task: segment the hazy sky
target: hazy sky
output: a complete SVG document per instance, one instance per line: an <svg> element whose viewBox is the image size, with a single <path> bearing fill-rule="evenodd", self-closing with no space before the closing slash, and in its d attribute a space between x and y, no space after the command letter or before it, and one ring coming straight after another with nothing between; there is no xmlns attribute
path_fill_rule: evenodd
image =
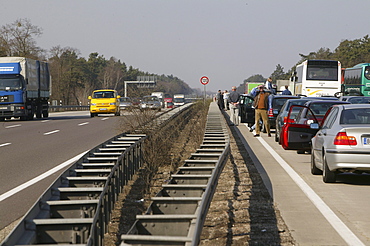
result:
<svg viewBox="0 0 370 246"><path fill-rule="evenodd" d="M41 48L48 49L54 46L77 48L86 59L90 53L96 52L108 59L112 56L142 71L158 74L173 75L183 80L193 88L203 88L199 78L207 75L210 79L207 90L229 89L234 85L239 85L245 79L258 73L267 78L275 69L277 64L282 65L287 72L300 58L299 53L306 54L324 47L334 50L343 39L351 40L361 38L370 33L370 0L223 0L97 0L13 0L1 2L0 25L9 24L20 18L28 18L32 24L43 29L43 35L35 40Z"/></svg>

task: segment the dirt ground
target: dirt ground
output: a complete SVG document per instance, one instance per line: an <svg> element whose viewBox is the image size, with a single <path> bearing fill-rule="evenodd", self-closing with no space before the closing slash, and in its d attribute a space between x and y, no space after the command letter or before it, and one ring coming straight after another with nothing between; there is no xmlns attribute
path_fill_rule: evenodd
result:
<svg viewBox="0 0 370 246"><path fill-rule="evenodd" d="M230 157L225 166L219 180L203 229L200 245L296 245L278 210L274 205L272 200L257 170L233 127L231 127L229 131L231 138L231 152Z"/></svg>
<svg viewBox="0 0 370 246"><path fill-rule="evenodd" d="M231 138L231 153L222 173L205 222L201 237L200 245L295 245L294 240L274 204L259 174L241 141L232 126L229 131ZM119 197L109 231L105 238L105 245L113 246L119 243L119 235L126 233L134 222L136 214L141 214L145 212L150 203L150 198L159 192L163 183L167 182L174 171L174 166L181 163L191 155L201 143L201 139L193 133L200 125L205 127L205 117L209 109L202 109L205 110L194 115L189 124L178 130L181 132L173 145L175 147L170 151L175 164L161 166L153 179L150 190L146 192L145 186L146 182L141 177L141 172L136 175L133 181L125 188L125 192Z"/></svg>

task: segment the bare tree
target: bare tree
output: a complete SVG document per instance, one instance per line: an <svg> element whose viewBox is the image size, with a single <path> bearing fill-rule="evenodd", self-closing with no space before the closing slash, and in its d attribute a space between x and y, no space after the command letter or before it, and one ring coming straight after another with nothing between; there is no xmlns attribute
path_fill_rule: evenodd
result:
<svg viewBox="0 0 370 246"><path fill-rule="evenodd" d="M3 25L0 29L0 50L7 56L19 56L38 59L43 55L44 50L37 46L35 39L35 37L38 37L42 35L42 29L34 25L32 25L29 19L17 19L16 21L10 24Z"/></svg>

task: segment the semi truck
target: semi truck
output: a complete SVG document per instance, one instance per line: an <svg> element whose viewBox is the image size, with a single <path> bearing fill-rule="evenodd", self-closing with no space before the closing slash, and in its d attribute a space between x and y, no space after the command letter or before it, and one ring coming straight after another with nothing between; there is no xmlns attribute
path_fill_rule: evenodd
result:
<svg viewBox="0 0 370 246"><path fill-rule="evenodd" d="M51 88L51 79L48 66L48 63L23 57L0 57L0 120L11 119L12 117L19 118L22 120L32 120L36 114L36 118L47 118L49 115L48 111L49 107L48 101L50 96Z"/></svg>

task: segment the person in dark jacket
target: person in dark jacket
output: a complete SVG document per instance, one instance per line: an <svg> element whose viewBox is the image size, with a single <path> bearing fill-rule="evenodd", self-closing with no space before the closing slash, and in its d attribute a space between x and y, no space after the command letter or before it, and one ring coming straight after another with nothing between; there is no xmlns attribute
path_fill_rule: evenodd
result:
<svg viewBox="0 0 370 246"><path fill-rule="evenodd" d="M221 90L218 90L216 97L217 103L220 110L223 110L224 108L224 104L223 95Z"/></svg>
<svg viewBox="0 0 370 246"><path fill-rule="evenodd" d="M259 86L259 92L258 90L256 96L254 99L253 105L255 109L255 120L256 132L255 137L259 137L260 135L260 126L259 122L262 117L262 120L268 135L268 137L271 137L270 128L268 117L268 114L267 114L269 106L269 98L270 92L264 89L264 86Z"/></svg>
<svg viewBox="0 0 370 246"><path fill-rule="evenodd" d="M290 86L286 85L285 84L285 89L282 93L282 95L292 95L291 91L287 88Z"/></svg>

